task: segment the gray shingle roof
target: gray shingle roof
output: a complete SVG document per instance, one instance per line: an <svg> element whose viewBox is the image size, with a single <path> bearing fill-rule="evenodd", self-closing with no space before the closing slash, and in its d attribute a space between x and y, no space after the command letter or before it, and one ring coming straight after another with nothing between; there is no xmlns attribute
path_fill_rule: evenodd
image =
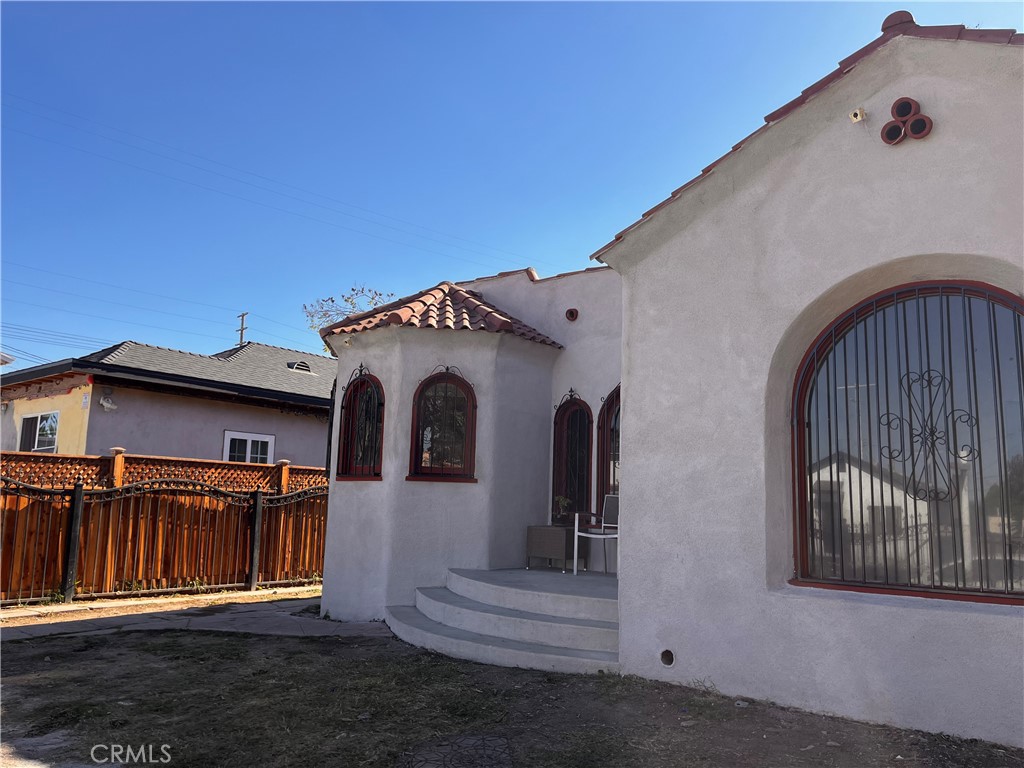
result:
<svg viewBox="0 0 1024 768"><path fill-rule="evenodd" d="M210 355L200 354L127 341L82 357L77 360L115 365L140 371L184 376L216 383L236 385L320 398L329 398L338 363L333 358L251 342ZM290 368L288 363L304 362L309 365L310 373Z"/></svg>

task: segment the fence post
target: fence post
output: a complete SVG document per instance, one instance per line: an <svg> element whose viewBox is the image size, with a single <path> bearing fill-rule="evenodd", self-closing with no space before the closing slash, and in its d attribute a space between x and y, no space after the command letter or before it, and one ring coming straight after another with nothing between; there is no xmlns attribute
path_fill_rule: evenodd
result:
<svg viewBox="0 0 1024 768"><path fill-rule="evenodd" d="M121 487L123 484L125 460L125 449L121 447L111 447L112 461L112 487Z"/></svg>
<svg viewBox="0 0 1024 768"><path fill-rule="evenodd" d="M278 472L278 487L277 492L281 495L288 493L289 489L289 477L290 471L289 469L290 461L285 459L277 460Z"/></svg>
<svg viewBox="0 0 1024 768"><path fill-rule="evenodd" d="M248 590L253 591L257 590L260 562L260 550L263 510L263 491L257 488L252 494L251 529L251 546L250 569L248 576Z"/></svg>
<svg viewBox="0 0 1024 768"><path fill-rule="evenodd" d="M71 508L66 531L66 547L63 568L63 575L61 587L64 603L72 602L75 591L75 581L80 545L80 535L84 506L84 485L80 476L73 488L71 498Z"/></svg>

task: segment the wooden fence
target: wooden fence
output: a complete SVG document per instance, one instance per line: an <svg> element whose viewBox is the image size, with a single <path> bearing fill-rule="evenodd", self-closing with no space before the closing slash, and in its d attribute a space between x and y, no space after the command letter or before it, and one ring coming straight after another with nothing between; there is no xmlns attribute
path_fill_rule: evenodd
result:
<svg viewBox="0 0 1024 768"><path fill-rule="evenodd" d="M244 492L260 489L266 492L285 493L326 484L325 468L292 465L285 459L273 465L126 454L122 449L114 448L110 456L97 456L0 451L0 475L22 483L47 488L69 488L81 480L86 489L109 488L150 480L175 478L205 483L227 491Z"/></svg>
<svg viewBox="0 0 1024 768"><path fill-rule="evenodd" d="M31 486L6 477L0 479L0 604L47 600L69 601L76 596L127 596L165 592L253 588L263 585L314 582L322 575L327 512L327 486L312 487L282 495L266 495L260 490L240 494L189 480L167 479L140 482L109 489L86 489L83 483L60 489Z"/></svg>

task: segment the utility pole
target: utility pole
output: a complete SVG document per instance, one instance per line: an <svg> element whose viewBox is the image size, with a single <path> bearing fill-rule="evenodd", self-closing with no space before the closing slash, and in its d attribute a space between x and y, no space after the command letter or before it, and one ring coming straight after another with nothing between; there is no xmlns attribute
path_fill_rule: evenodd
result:
<svg viewBox="0 0 1024 768"><path fill-rule="evenodd" d="M243 312L237 316L240 320L240 326L238 330L239 336L239 346L242 346L244 343L244 333L248 328L244 324L245 317L250 313L247 312Z"/></svg>

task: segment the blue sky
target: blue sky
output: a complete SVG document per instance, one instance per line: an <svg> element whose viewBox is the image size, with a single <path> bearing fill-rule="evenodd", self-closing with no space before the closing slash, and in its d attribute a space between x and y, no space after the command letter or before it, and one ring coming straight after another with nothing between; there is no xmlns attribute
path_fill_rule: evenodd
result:
<svg viewBox="0 0 1024 768"><path fill-rule="evenodd" d="M558 3L4 3L2 7L2 346L19 361L6 370L82 354L125 339L209 354L237 342L238 312L248 311L246 339L309 351L321 349L317 335L306 328L301 304L363 284L403 296L446 279L459 280L532 265L543 275L587 267L591 252L763 123L763 117L834 68L837 61L877 37L884 16L904 6L922 23L1024 29L1020 3Z"/></svg>

